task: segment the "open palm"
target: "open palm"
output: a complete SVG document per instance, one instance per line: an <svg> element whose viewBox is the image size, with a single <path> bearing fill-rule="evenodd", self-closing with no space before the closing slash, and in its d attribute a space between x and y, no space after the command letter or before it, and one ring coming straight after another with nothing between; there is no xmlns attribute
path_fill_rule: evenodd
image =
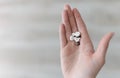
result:
<svg viewBox="0 0 120 78"><path fill-rule="evenodd" d="M101 40L98 46L97 50L94 50L94 48L89 36L87 29L83 21L79 12L76 8L72 9L71 8L69 5L65 5L64 10L62 14L62 24L60 26L60 34L61 50L61 65L63 74L65 78L95 78L97 74L100 70L104 64L105 62L105 57L108 45L109 45L109 42L113 35L113 33L112 32L105 35ZM81 32L81 36L80 45L78 46L76 46L74 42L69 40L70 35L74 32L75 32L77 31Z"/></svg>

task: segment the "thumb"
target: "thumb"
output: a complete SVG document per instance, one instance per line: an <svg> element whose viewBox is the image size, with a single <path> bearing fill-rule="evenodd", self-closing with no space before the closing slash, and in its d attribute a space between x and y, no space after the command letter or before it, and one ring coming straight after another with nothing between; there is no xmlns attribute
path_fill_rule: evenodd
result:
<svg viewBox="0 0 120 78"><path fill-rule="evenodd" d="M113 32L106 34L101 40L98 46L97 51L96 50L97 55L101 57L101 55L104 59L106 55L106 54L109 44L110 41L114 34Z"/></svg>

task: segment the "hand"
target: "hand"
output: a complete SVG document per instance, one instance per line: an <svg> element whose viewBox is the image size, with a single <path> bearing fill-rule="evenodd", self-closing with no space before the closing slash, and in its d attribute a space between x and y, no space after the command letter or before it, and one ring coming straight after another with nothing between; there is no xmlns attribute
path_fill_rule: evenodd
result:
<svg viewBox="0 0 120 78"><path fill-rule="evenodd" d="M105 61L106 52L109 44L110 40L112 37L114 33L112 32L109 33L104 36L101 40L99 44L97 49L95 51L93 45L90 39L89 35L87 31L86 25L84 23L78 10L75 8L74 7L73 11L69 5L65 5L64 10L62 14L62 21L63 21L61 25L60 26L60 35L61 51L61 64L62 70L64 77L65 78L95 78L102 67L104 65ZM77 47L72 40L71 42L69 38L72 33L72 32L76 32L77 31L81 32L81 36L82 36L80 41L80 45L78 46Z"/></svg>

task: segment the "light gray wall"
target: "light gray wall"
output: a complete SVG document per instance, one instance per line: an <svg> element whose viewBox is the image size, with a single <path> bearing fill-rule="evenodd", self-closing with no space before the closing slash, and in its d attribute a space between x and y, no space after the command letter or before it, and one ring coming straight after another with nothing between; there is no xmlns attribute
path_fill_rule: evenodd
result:
<svg viewBox="0 0 120 78"><path fill-rule="evenodd" d="M81 13L86 23L89 32L93 42L96 48L99 41L104 34L113 30L116 34L112 40L108 51L107 60L105 66L102 70L98 76L98 78L119 78L120 76L120 51L119 53L120 47L119 45L120 41L120 35L119 37L120 31L120 1L118 0L0 0L0 78L62 78L61 70L60 67L59 46L59 40L58 31L59 25L61 21L61 14L64 4L69 3L74 7L77 7Z"/></svg>

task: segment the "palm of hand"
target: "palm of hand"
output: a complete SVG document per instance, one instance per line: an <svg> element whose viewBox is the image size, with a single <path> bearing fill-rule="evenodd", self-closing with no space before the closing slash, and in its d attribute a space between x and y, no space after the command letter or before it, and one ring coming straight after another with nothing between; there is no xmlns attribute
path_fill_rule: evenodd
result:
<svg viewBox="0 0 120 78"><path fill-rule="evenodd" d="M94 78L99 71L101 67L102 67L104 63L104 59L103 58L99 58L95 57L93 53L95 52L92 52L88 54L87 52L83 53L82 53L83 51L84 50L79 47L73 46L75 45L71 46L73 44L69 44L62 50L63 52L61 53L63 53L61 57L61 59L62 63L61 61L63 71L65 75L69 78L86 77L84 78L89 77L90 77ZM75 77L76 76L78 77Z"/></svg>
<svg viewBox="0 0 120 78"><path fill-rule="evenodd" d="M94 78L100 70L104 64L105 62L105 57L107 49L109 42L113 35L113 33L109 33L104 36L101 40L96 51L94 51L93 45L90 39L89 35L87 31L87 29L80 15L78 10L75 7L72 11L69 5L66 5L64 10L62 14L63 25L62 23L60 26L60 35L61 51L61 65L63 74L65 78ZM70 41L70 39L69 38L73 31L74 32L75 32L78 31L82 33L82 37L80 41L80 45L78 46L75 45L74 42Z"/></svg>

